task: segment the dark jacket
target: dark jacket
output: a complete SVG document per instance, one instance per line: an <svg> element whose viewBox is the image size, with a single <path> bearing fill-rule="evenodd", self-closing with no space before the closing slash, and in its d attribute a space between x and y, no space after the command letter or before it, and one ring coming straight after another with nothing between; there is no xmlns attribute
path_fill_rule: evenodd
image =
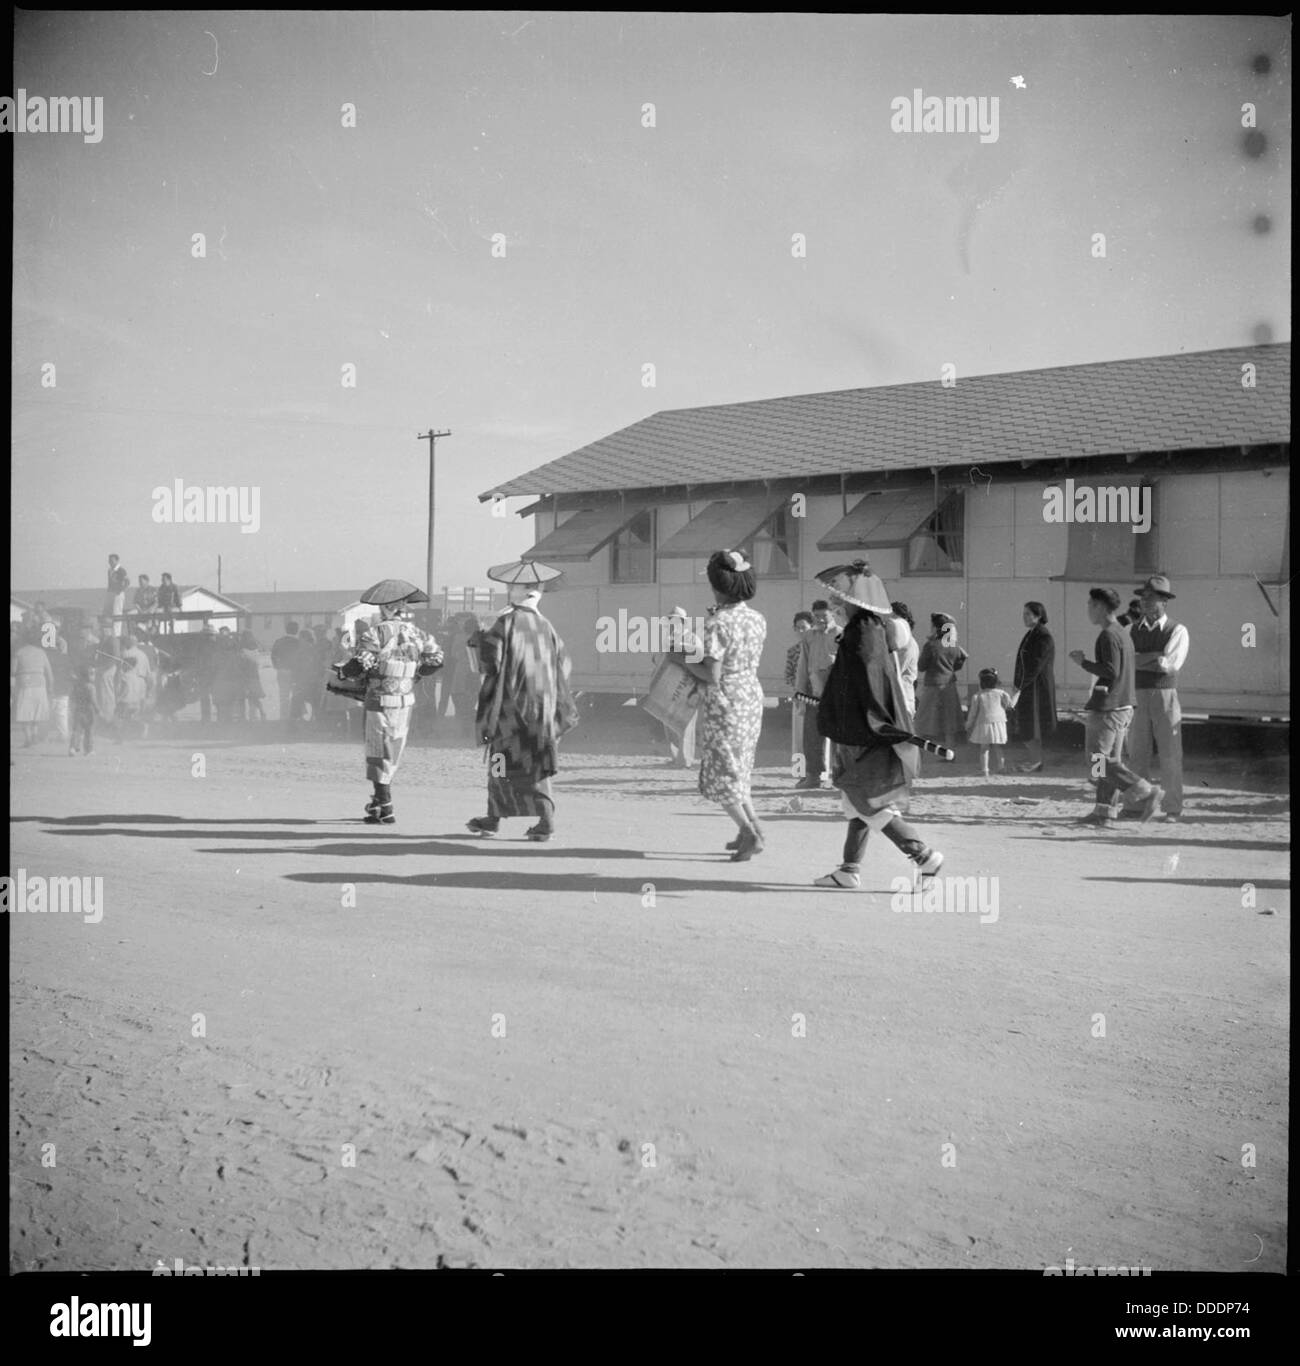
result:
<svg viewBox="0 0 1300 1366"><path fill-rule="evenodd" d="M275 641L271 650L271 660L273 668L278 671L294 671L298 654L302 647L302 643L296 635L290 635L286 634Z"/></svg>
<svg viewBox="0 0 1300 1366"><path fill-rule="evenodd" d="M859 609L845 627L817 712L819 734L843 745L892 747L909 735L899 724L905 713L883 623L876 615Z"/></svg>
<svg viewBox="0 0 1300 1366"><path fill-rule="evenodd" d="M1045 624L1037 623L1023 637L1017 653L1014 675L1014 689L1020 693L1014 712L1018 734L1021 739L1046 738L1055 732L1057 721L1054 674L1055 645L1053 637Z"/></svg>

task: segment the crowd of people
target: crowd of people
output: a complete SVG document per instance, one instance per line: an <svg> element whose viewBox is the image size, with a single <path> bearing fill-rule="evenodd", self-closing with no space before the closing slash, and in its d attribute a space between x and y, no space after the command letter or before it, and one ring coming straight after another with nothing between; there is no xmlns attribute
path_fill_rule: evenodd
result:
<svg viewBox="0 0 1300 1366"><path fill-rule="evenodd" d="M285 632L270 648L270 665L275 674L278 712L268 717L262 648L253 633L207 623L198 632L173 634L157 618L151 631L147 616L128 613L126 623L107 612L90 622L66 627L39 601L10 627L11 719L20 729L25 747L52 738L69 745L69 752L90 753L96 731L118 741L147 736L151 724L174 721L184 708L197 705L199 720L206 724L257 723L279 718L289 734L360 732L362 720L360 702L327 690L331 667L348 661L356 645L352 634L343 628L310 630L288 621ZM451 619L437 635L448 659L444 673L417 688L421 733L428 734L441 719L454 726L457 739L472 744L479 681L475 640L481 628L478 618L466 612ZM74 737L71 721L76 680L81 679L90 694L80 712L83 724Z"/></svg>
<svg viewBox="0 0 1300 1366"><path fill-rule="evenodd" d="M979 689L964 713L957 679L969 660L951 614L935 613L922 643L907 604L893 600L863 559L819 573L826 596L795 616L785 679L796 700L791 733L803 769L795 786L838 788L849 824L840 865L817 884L856 888L868 835L876 829L914 862L923 881L934 876L944 859L903 819L922 746L954 748L960 733L979 748L983 775L1005 771L1004 750L1012 736L1025 745L1024 774L1044 771L1046 743L1056 730L1055 649L1045 605L1029 600L1009 688L992 666L979 669ZM451 709L463 739L484 747L489 762L487 814L469 821L471 831L490 838L511 815L536 817L526 836L539 841L553 837L559 741L578 721L565 645L541 611L543 581L508 577L511 604L486 631L470 613L450 620L440 638L413 625L411 607L427 598L403 580L384 580L365 598L379 609L355 640L343 629L315 634L291 621L271 649L281 718L289 728L361 715L370 793L365 820L393 824L392 784L416 714L435 722ZM1176 685L1188 652L1188 632L1167 615L1175 594L1167 577L1155 575L1138 588L1123 617L1116 591L1096 586L1088 593L1088 617L1099 629L1093 658L1076 649L1069 658L1094 679L1085 708L1087 749L1096 786L1094 807L1081 821L1102 828L1118 818L1179 820L1182 812L1181 716ZM105 722L119 739L191 699L164 662L167 652L143 636L116 633L108 615L68 644L39 607L11 631L12 714L30 746L51 721L72 752L90 752L96 722ZM686 639L667 658L699 683L699 791L731 817L737 833L725 846L736 862L762 853L766 836L753 803L751 778L765 707L759 672L767 621L751 604L759 585L753 568L738 550L712 554L707 571L714 598L700 642ZM265 719L257 640L209 625L199 634L189 675L204 722ZM537 577L545 566L520 562L496 570ZM1157 752L1163 783L1150 781Z"/></svg>

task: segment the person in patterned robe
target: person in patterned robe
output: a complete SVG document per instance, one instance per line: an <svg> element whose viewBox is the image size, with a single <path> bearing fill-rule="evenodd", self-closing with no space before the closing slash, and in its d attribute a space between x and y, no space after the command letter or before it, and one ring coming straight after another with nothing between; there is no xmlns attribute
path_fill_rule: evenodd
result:
<svg viewBox="0 0 1300 1366"><path fill-rule="evenodd" d="M475 721L478 741L485 745L488 765L487 816L470 819L468 829L485 837L496 836L502 817L535 816L538 821L525 832L529 841L544 842L553 837L555 807L550 780L558 771L558 742L579 720L568 682L572 666L563 642L539 608L541 588L533 584L515 584L510 589L511 606L477 640L482 675Z"/></svg>
<svg viewBox="0 0 1300 1366"><path fill-rule="evenodd" d="M689 672L708 685L703 704L699 791L706 799L719 803L737 824L739 835L725 847L733 850L732 861L747 861L764 848L763 833L752 804L751 775L763 717L763 692L757 674L766 634L766 619L747 604L757 591L754 571L740 551L720 549L711 556L706 569L716 602L707 615L703 638L703 658L696 664L682 650L668 653Z"/></svg>
<svg viewBox="0 0 1300 1366"><path fill-rule="evenodd" d="M391 789L406 744L414 703L414 680L432 673L443 665L443 653L432 636L416 628L402 612L406 598L379 605L379 615L363 626L359 621L357 647L348 663L333 668L340 678L365 676L364 725L366 776L373 786L373 796L366 806L366 824L395 823Z"/></svg>

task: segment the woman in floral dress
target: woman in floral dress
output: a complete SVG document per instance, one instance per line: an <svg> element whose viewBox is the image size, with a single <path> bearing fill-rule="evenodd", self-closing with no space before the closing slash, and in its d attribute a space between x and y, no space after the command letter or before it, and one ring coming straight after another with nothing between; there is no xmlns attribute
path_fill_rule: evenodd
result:
<svg viewBox="0 0 1300 1366"><path fill-rule="evenodd" d="M766 633L766 619L747 604L757 591L753 568L739 551L725 550L713 553L706 569L716 602L707 615L702 645L704 658L693 664L681 650L672 656L690 672L708 685L703 704L699 790L706 799L720 803L736 823L740 835L726 847L733 850L732 861L747 861L764 847L762 831L753 808L750 788L752 768L763 716L763 693L757 674Z"/></svg>

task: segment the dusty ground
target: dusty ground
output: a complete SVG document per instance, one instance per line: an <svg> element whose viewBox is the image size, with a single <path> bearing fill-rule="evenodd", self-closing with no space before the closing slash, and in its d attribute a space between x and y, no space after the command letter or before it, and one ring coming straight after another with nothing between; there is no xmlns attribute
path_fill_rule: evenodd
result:
<svg viewBox="0 0 1300 1366"><path fill-rule="evenodd" d="M770 831L768 851L744 866L724 861L729 823L694 797L694 778L653 757L573 751L558 785L562 838L548 846L524 843L519 820L497 842L471 838L462 822L482 810L482 764L466 751L411 749L396 787L398 826L366 828L358 746L255 742L186 728L132 747L101 740L92 758L69 759L53 744L13 755L11 872L104 878L103 922L28 913L11 919L11 1268L147 1268L157 1260L266 1268L662 1266L1038 1267L1065 1262L1273 1272L1285 1268L1289 819L1282 764L1192 763L1187 823L1081 832L1082 769L986 782L964 760L918 786L913 816L948 858L946 873L998 878L999 919L891 911L889 882L908 868L890 845L871 846L867 892L837 895L808 885L836 863L843 826L832 794L812 794L794 811L783 771L762 769L755 790Z"/></svg>

